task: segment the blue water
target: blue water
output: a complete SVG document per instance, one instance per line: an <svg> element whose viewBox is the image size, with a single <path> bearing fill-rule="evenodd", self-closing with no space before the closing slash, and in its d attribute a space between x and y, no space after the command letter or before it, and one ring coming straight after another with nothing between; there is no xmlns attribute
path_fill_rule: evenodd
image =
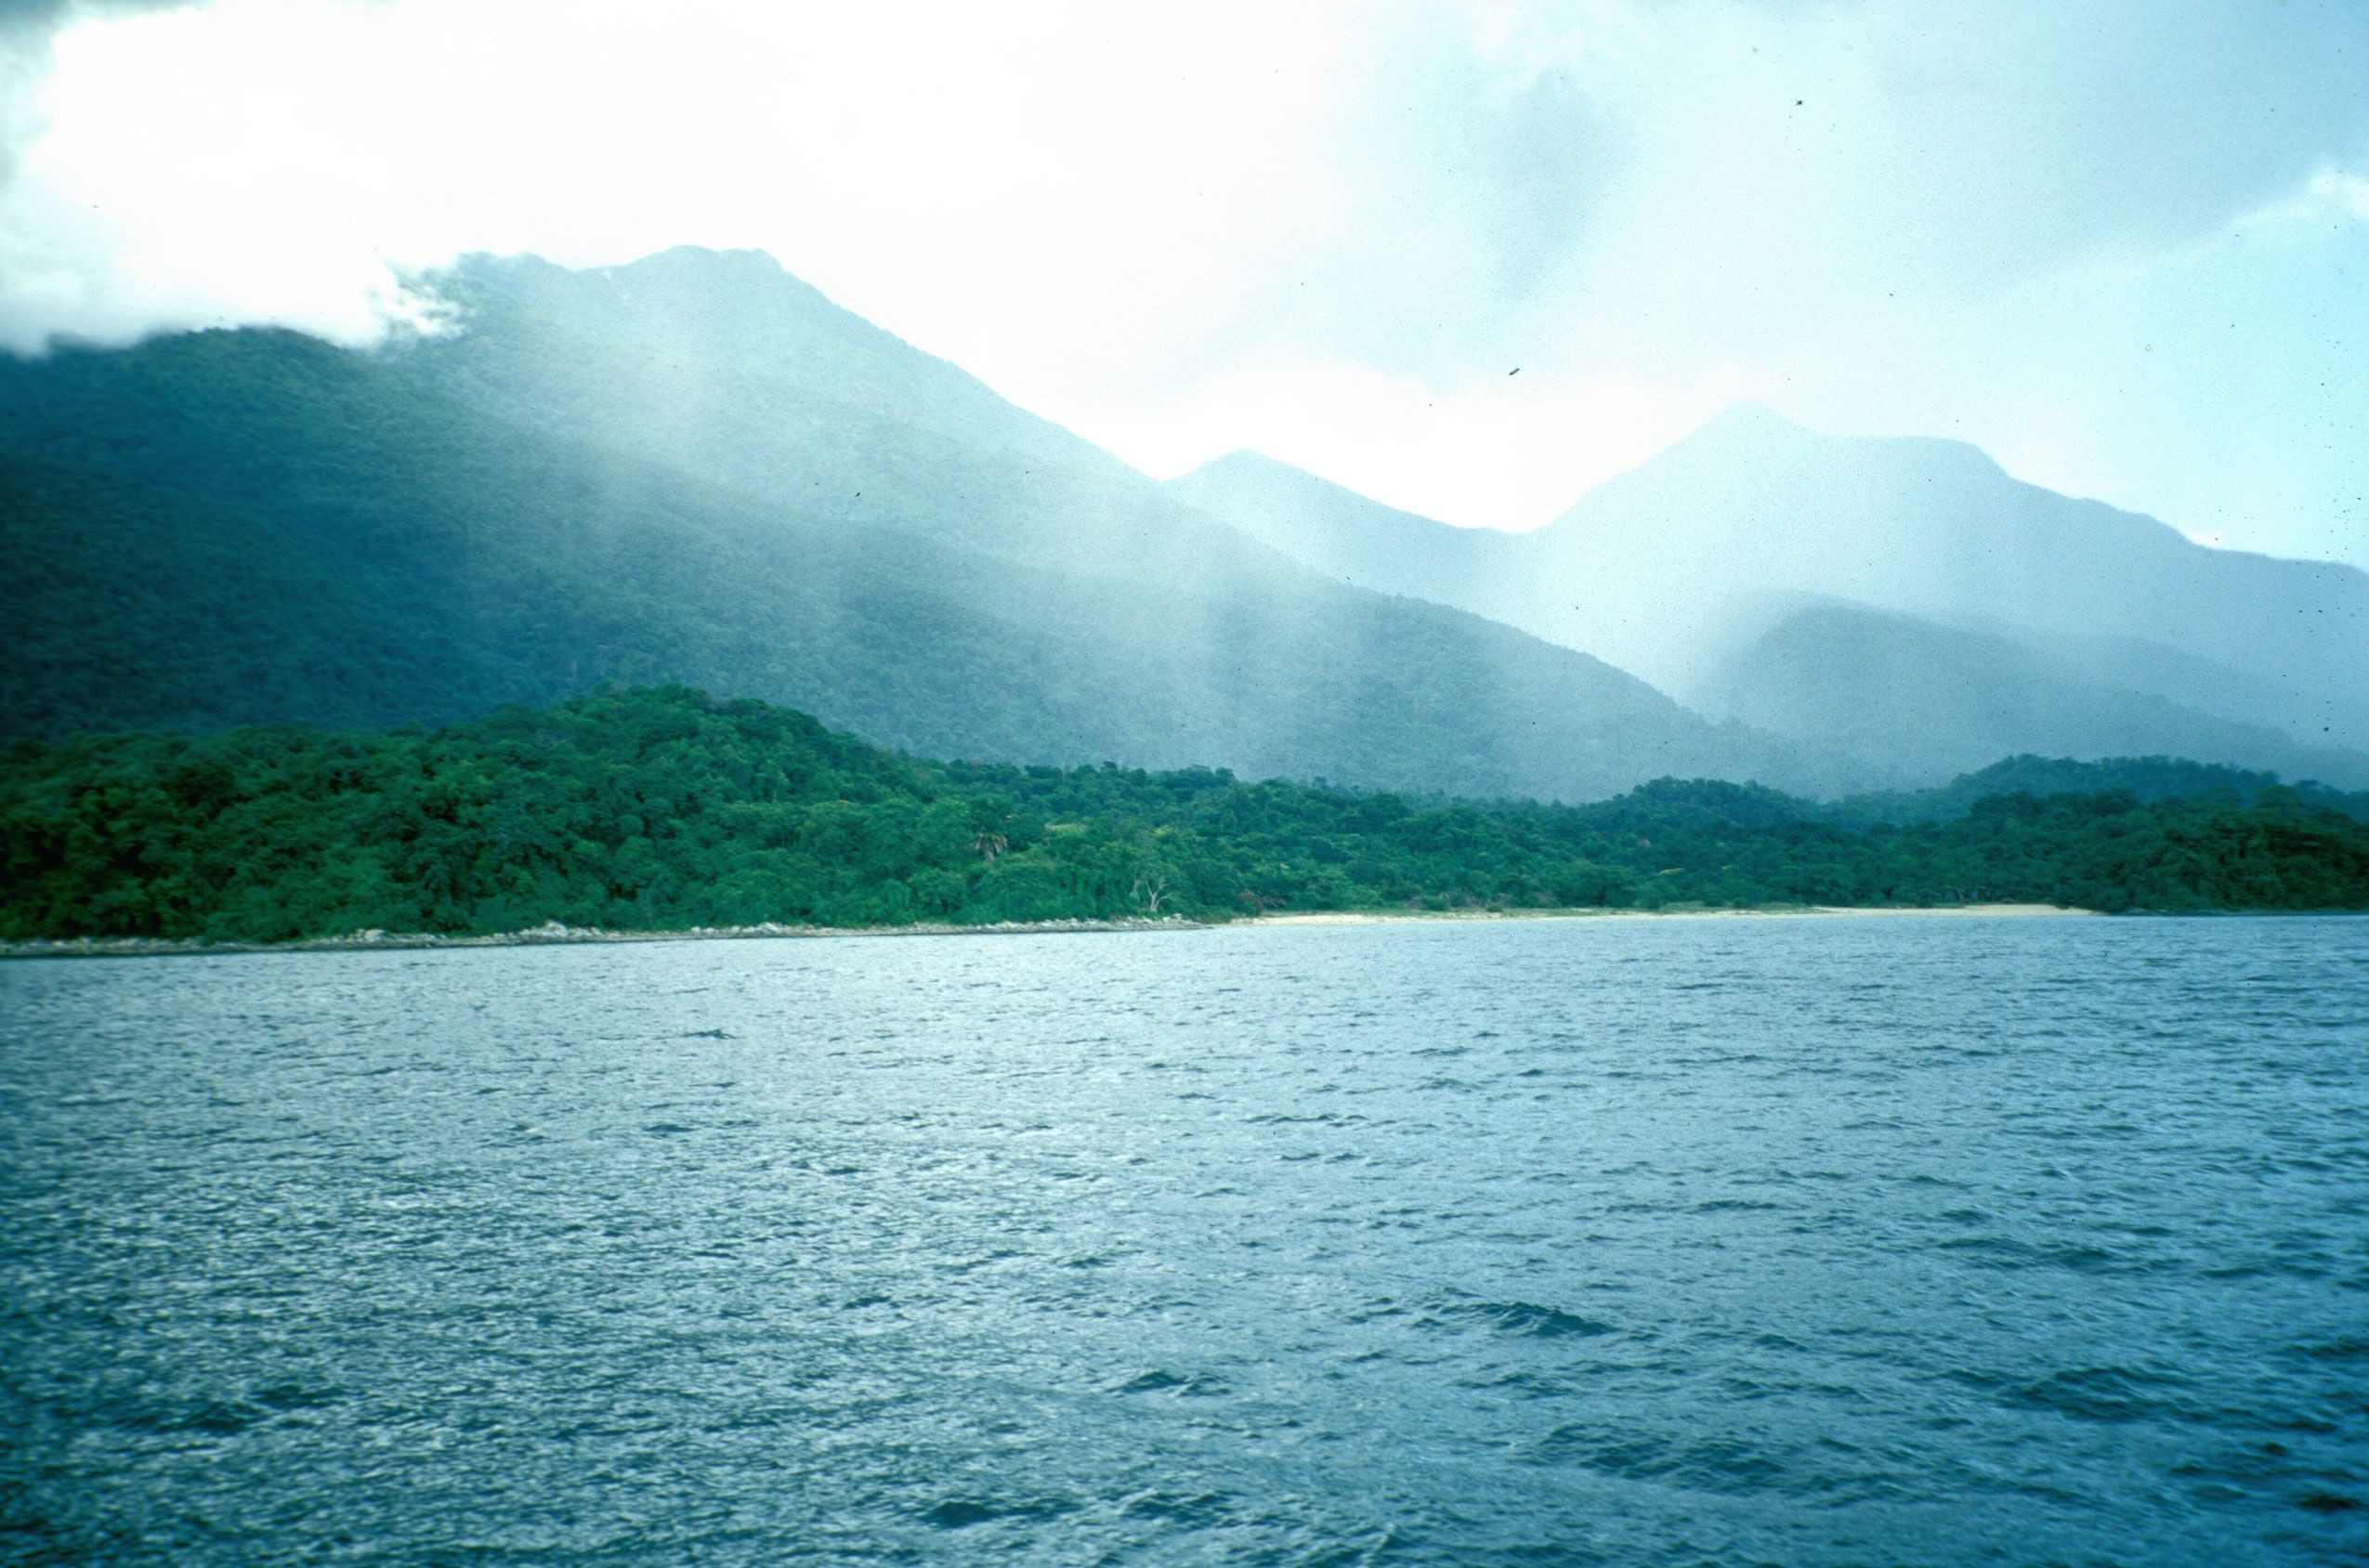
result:
<svg viewBox="0 0 2369 1568"><path fill-rule="evenodd" d="M0 1558L29 1561L1417 1563L2337 1562L2369 1554L2369 921L1890 920L1524 922L0 963Z"/></svg>

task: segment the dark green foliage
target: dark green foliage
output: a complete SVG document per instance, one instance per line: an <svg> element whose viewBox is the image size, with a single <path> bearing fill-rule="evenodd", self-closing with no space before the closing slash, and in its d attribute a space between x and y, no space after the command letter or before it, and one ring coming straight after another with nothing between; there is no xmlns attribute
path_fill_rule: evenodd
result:
<svg viewBox="0 0 2369 1568"><path fill-rule="evenodd" d="M1663 780L1596 806L1473 805L1235 778L1227 773L923 763L832 732L804 713L667 687L601 694L434 732L249 728L200 737L135 733L19 745L0 757L0 936L132 935L276 940L366 929L488 934L546 922L658 929L766 922L877 925L1177 914L1206 920L1276 909L1936 904L2024 899L2116 909L2369 908L2369 826L2273 789L2248 806L2227 795L2143 803L2132 792L1990 798L1956 819L1854 830L1814 818L1819 808L1752 786Z"/></svg>
<svg viewBox="0 0 2369 1568"><path fill-rule="evenodd" d="M912 752L1025 762L1224 763L1251 776L1325 777L1358 786L1587 800L1666 772L1753 777L1820 792L1868 779L1738 729L1713 725L1619 671L1461 612L1336 584L1171 502L1158 485L818 297L759 258L678 254L598 273L492 263L444 281L466 311L467 331L359 354L284 331L203 332L0 364L0 739L98 729L453 723L511 702L551 703L596 686L679 684L788 705Z"/></svg>
<svg viewBox="0 0 2369 1568"><path fill-rule="evenodd" d="M2329 809L2369 822L2369 791L2340 791L2317 783L2284 784L2276 774L2162 756L2114 757L2093 762L2026 754L2008 758L1934 789L1851 796L1818 808L1821 818L1849 826L1941 820L1964 816L1984 799L2013 794L2046 796L2127 791L2142 801L2218 796L2242 803L2274 800Z"/></svg>

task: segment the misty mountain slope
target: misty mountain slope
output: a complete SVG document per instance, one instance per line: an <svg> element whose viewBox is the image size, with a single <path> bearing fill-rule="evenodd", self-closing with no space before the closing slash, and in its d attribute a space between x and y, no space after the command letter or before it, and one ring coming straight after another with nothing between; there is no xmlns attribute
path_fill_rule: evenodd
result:
<svg viewBox="0 0 2369 1568"><path fill-rule="evenodd" d="M764 501L856 527L903 529L1028 565L1057 563L1064 571L1133 577L1165 585L1273 573L1280 565L1241 534L1174 502L1159 486L1086 442L1006 403L969 376L834 307L760 255L681 250L598 273L571 273L531 259L471 262L435 281L459 307L467 330L417 343L397 357L425 382L501 417L664 464ZM688 295L691 328L677 330L659 312Z"/></svg>
<svg viewBox="0 0 2369 1568"><path fill-rule="evenodd" d="M1987 621L2040 635L2135 639L2271 680L2289 694L2286 705L2265 718L2296 734L2353 746L2369 742L2369 574L2335 563L2284 560L2199 546L2159 521L2013 480L1976 448L1944 439L1825 438L1749 405L1730 412L1649 463L1600 487L1532 538L1556 581L1597 585L1570 613L1587 621L1624 616L1596 652L1682 689L1693 686L1692 651L1661 639L1628 601L1665 603L1707 633L1764 595L1799 593L1846 599L1945 621Z"/></svg>
<svg viewBox="0 0 2369 1568"><path fill-rule="evenodd" d="M495 307L478 314L465 333L405 346L383 359L427 396L461 402L496 425L528 426L561 439L666 468L739 495L747 506L785 511L852 532L896 529L1027 567L1051 562L1076 575L1122 577L1166 584L1219 575L1272 573L1282 563L1243 535L1177 507L1116 462L1073 465L968 446L938 430L825 398L780 379L670 359L638 345L586 335Z"/></svg>
<svg viewBox="0 0 2369 1568"><path fill-rule="evenodd" d="M781 383L831 403L936 431L969 447L1077 464L1123 469L1118 461L1080 438L1007 401L959 366L927 354L835 304L763 253L682 246L616 267L570 270L537 257L476 255L420 281L481 333L502 316L513 330L541 328L569 336L633 346L676 368L687 381L719 374L749 375Z"/></svg>
<svg viewBox="0 0 2369 1568"><path fill-rule="evenodd" d="M601 680L687 682L797 704L859 733L925 752L1009 760L1190 763L1407 789L1583 799L1657 773L1735 770L1773 779L1815 775L1780 747L1707 722L1597 661L1446 608L1340 587L1244 542L1272 570L1260 580L1184 594L1139 581L1032 568L887 526L814 520L631 455L513 425L430 385L399 355L358 355L287 333L238 331L162 338L136 349L0 363L0 521L14 570L0 590L14 679L0 696L0 723L10 735L125 725L432 720L581 690Z"/></svg>
<svg viewBox="0 0 2369 1568"><path fill-rule="evenodd" d="M2086 680L2118 689L2156 697L2204 714L2245 725L2280 727L2283 718L2292 725L2280 730L2308 744L2326 741L2336 726L2312 724L2314 713L2310 689L2299 695L2292 679L2245 671L2140 638L2109 635L2062 635L2023 632L1976 622L1970 628L2006 635Z"/></svg>
<svg viewBox="0 0 2369 1568"><path fill-rule="evenodd" d="M1820 604L1798 611L1732 656L1697 690L1707 711L1806 741L1891 757L1915 775L1934 777L1970 770L2004 755L2029 753L2073 759L2170 755L2210 764L2265 765L2291 779L2315 779L2347 789L2369 785L2369 756L2301 744L2273 730L2216 718L2153 696L2100 685L2010 640L1849 605Z"/></svg>
<svg viewBox="0 0 2369 1568"><path fill-rule="evenodd" d="M1519 581L1525 552L1522 537L1489 529L1465 529L1395 509L1255 451L1242 451L1217 459L1167 483L1168 493L1299 561L1351 583L1386 593L1425 597L1486 613L1499 607L1510 585Z"/></svg>
<svg viewBox="0 0 2369 1568"><path fill-rule="evenodd" d="M124 355L65 355L38 367L0 366L0 388L37 371L38 399L0 395L6 546L17 569L1 591L13 662L33 672L0 696L9 734L154 723L206 727L250 717L332 723L447 718L540 692L702 668L713 679L800 690L872 728L988 751L1009 733L1079 728L1085 720L1048 708L1030 672L1054 652L970 605L980 564L911 540L870 540L765 517L674 476L521 432L489 429L474 412L410 396L366 359L290 333L210 333L161 341ZM925 624L937 657L904 657Z"/></svg>
<svg viewBox="0 0 2369 1568"><path fill-rule="evenodd" d="M2053 673L2284 736L2284 744L2369 750L2369 575L2332 563L2284 561L2199 547L2156 521L2015 482L1975 449L1950 441L1823 438L1748 405L1728 413L1645 465L1600 486L1556 523L1527 536L1452 528L1407 516L1277 464L1239 454L1171 482L1171 490L1335 577L1435 597L1600 656L1695 702L1708 681L1733 679L1732 658L1813 599L1853 602L2012 640ZM2240 759L2271 766L2267 749Z"/></svg>

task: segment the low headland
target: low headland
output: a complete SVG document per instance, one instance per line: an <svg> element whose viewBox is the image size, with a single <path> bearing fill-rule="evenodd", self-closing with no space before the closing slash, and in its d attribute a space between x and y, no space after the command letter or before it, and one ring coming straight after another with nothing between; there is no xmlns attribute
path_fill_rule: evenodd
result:
<svg viewBox="0 0 2369 1568"><path fill-rule="evenodd" d="M795 712L669 687L614 691L434 731L339 732L296 727L87 736L0 751L0 954L16 956L911 934L1166 930L1232 922L1736 914L2318 911L2369 909L2369 800L2177 763L2074 764L2017 758L1937 791L1815 804L1747 784L1664 779L1590 805L1459 802L1233 777L1229 773L926 762L865 743Z"/></svg>

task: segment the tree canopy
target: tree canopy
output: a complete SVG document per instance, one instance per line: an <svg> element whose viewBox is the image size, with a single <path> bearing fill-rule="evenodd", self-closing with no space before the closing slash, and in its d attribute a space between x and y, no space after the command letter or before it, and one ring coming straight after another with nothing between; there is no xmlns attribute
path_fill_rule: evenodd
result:
<svg viewBox="0 0 2369 1568"><path fill-rule="evenodd" d="M616 691L432 731L249 728L207 735L120 734L19 744L0 755L0 934L14 939L107 935L279 941L357 931L492 934L546 923L648 929L773 922L857 926L1174 915L1213 921L1269 910L1616 908L2038 901L2114 910L2369 908L2369 826L2288 791L2142 800L2133 791L1992 795L1950 819L1852 826L1821 818L1823 808L1760 787L1665 779L1587 807L1460 803L1235 777L1225 772L930 763L866 744L793 711L661 687Z"/></svg>

